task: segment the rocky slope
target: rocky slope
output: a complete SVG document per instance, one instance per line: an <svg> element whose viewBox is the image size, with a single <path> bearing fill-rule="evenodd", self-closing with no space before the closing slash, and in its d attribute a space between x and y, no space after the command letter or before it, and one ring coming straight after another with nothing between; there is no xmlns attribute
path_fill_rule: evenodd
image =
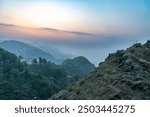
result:
<svg viewBox="0 0 150 117"><path fill-rule="evenodd" d="M98 67L87 77L79 82L75 85L71 87L64 91L62 91L57 95L52 98L53 99L96 99L102 99L107 100L105 99L111 100L118 99L116 100L127 99L131 100L142 99L150 99L150 41L147 41L147 43L143 45L139 43L135 44L131 47L126 50L119 50L115 53L111 54L106 58L105 62L100 63Z"/></svg>

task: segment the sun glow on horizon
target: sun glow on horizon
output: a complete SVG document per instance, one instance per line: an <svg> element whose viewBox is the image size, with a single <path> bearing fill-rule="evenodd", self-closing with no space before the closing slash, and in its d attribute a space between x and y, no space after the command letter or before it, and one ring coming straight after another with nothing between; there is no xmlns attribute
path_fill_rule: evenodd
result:
<svg viewBox="0 0 150 117"><path fill-rule="evenodd" d="M24 14L24 19L30 23L30 25L34 26L43 27L41 26L46 27L48 26L53 27L58 27L58 26L60 27L67 23L75 23L75 20L77 20L77 18L73 17L73 10L67 6L63 5L55 4L50 4L42 3L44 4L39 4L35 3L37 4L32 4L23 10Z"/></svg>
<svg viewBox="0 0 150 117"><path fill-rule="evenodd" d="M42 2L36 2L38 3L33 3L14 6L12 3L13 8L4 8L7 9L8 13L12 13L11 14L7 14L9 17L13 16L13 18L9 18L14 22L10 22L12 23L20 26L35 27L43 27L59 29L66 30L66 29L71 30L77 30L74 28L78 27L79 23L80 22L81 22L83 15L81 10L77 10L72 8L69 6L65 4L52 3ZM6 22L8 21L6 20L5 20Z"/></svg>

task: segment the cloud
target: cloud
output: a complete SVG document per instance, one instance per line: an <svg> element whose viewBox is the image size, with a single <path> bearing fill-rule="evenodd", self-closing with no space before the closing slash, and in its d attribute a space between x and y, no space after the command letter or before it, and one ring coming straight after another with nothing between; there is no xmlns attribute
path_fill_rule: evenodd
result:
<svg viewBox="0 0 150 117"><path fill-rule="evenodd" d="M0 23L0 26L9 26L7 27L12 26L16 26L12 24L8 24Z"/></svg>
<svg viewBox="0 0 150 117"><path fill-rule="evenodd" d="M114 36L108 35L96 35L88 33L80 32L76 32L66 31L49 28L34 28L22 27L16 26L12 24L8 24L0 23L0 36L4 38L12 38L30 41L38 41L46 44L46 43L60 47L74 48L78 48L82 49L82 48L86 49L99 48L103 48L117 46L117 45L135 41L142 37L139 36L138 38L136 37L121 35L117 36L113 35Z"/></svg>
<svg viewBox="0 0 150 117"><path fill-rule="evenodd" d="M21 38L40 40L40 39L44 40L57 41L55 42L60 41L72 41L74 42L78 40L81 41L87 40L86 41L91 38L95 38L97 36L92 34L81 32L75 32L59 30L55 29L47 28L32 28L17 26L12 24L8 24L0 23L0 35L4 37L6 36L9 37L9 35L12 39L13 37L16 38Z"/></svg>

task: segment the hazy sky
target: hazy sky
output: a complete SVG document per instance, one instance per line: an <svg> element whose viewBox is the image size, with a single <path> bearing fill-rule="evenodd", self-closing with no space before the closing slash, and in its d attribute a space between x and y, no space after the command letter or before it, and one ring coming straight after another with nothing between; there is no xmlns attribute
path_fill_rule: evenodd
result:
<svg viewBox="0 0 150 117"><path fill-rule="evenodd" d="M150 0L0 0L0 39L3 38L22 40L21 37L25 40L31 40L37 42L46 46L54 46L66 52L68 52L74 55L82 55L86 57L96 64L105 58L108 54L108 53L116 51L118 49L126 48L133 44L136 40L143 43L150 37ZM96 37L92 35L76 33L64 32L69 31L85 32L99 35ZM41 27L59 29L63 31L47 30L42 30ZM16 25L16 27L4 26L4 24L12 24ZM30 29L24 27L31 27ZM41 29L35 29L39 27ZM18 26L23 26L19 28Z"/></svg>
<svg viewBox="0 0 150 117"><path fill-rule="evenodd" d="M0 0L0 23L9 23L23 26L38 27L46 27L59 29L66 30L80 31L100 34L123 35L135 35L141 33L141 34L149 32L150 27L150 12L149 14L150 8L150 0Z"/></svg>

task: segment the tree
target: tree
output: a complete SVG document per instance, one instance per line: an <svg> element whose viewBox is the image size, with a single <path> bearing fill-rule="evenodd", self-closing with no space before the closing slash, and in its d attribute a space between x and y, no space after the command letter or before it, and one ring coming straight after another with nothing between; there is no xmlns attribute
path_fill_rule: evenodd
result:
<svg viewBox="0 0 150 117"><path fill-rule="evenodd" d="M33 64L37 64L38 63L36 57L32 62Z"/></svg>
<svg viewBox="0 0 150 117"><path fill-rule="evenodd" d="M20 54L19 59L20 60L24 59L23 58Z"/></svg>

